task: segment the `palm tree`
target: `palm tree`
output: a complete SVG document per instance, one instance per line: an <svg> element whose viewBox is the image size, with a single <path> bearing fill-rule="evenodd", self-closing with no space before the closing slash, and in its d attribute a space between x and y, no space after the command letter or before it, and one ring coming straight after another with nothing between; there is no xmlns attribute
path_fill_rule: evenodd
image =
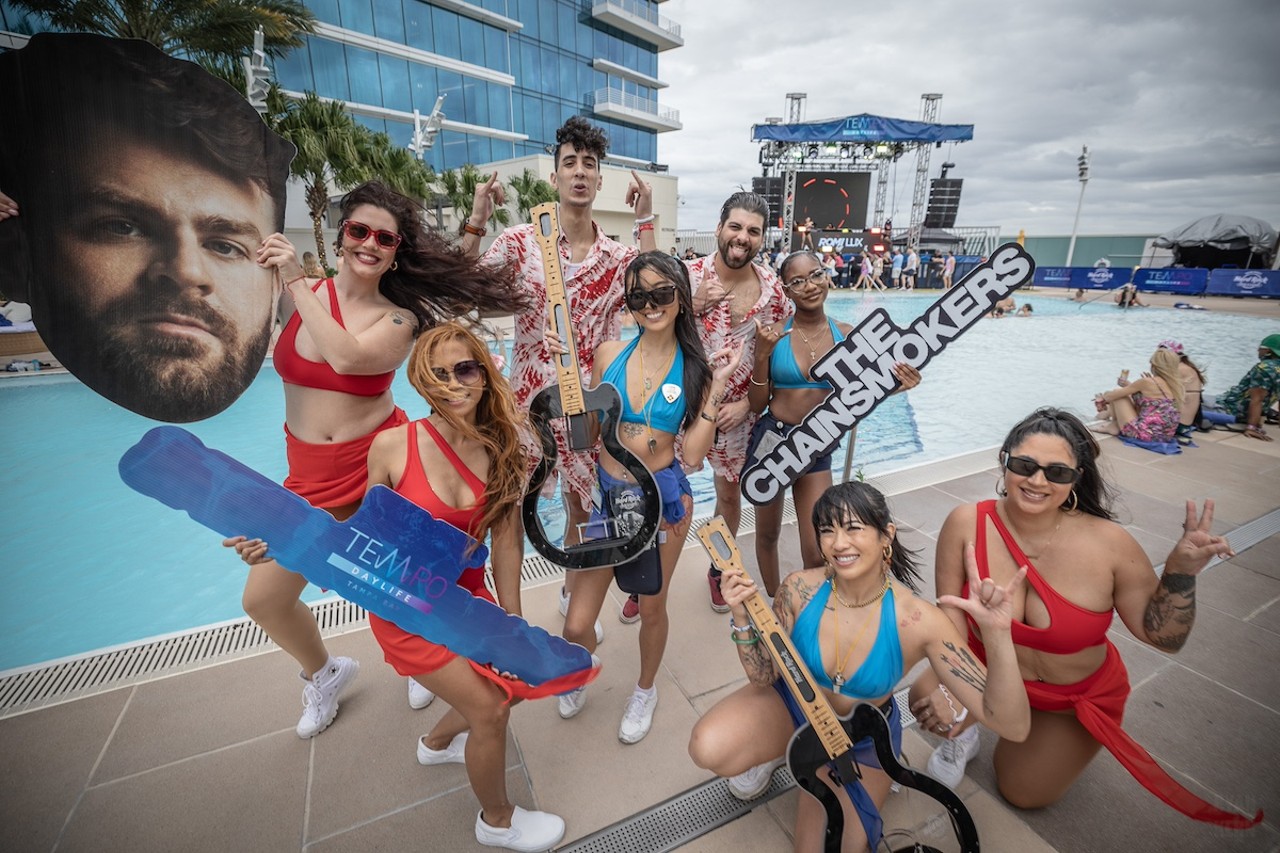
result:
<svg viewBox="0 0 1280 853"><path fill-rule="evenodd" d="M299 100L289 99L284 114L271 123L274 130L295 145L298 151L290 166L291 174L303 181L306 201L312 222L319 260L322 265L328 267L322 226L329 202L331 181L342 187L360 182L368 173L362 155L367 153L369 131L356 123L342 102L322 99L312 91Z"/></svg>
<svg viewBox="0 0 1280 853"><path fill-rule="evenodd" d="M443 172L440 176L440 187L442 192L448 199L456 219L460 222L470 218L473 207L476 187L484 181L489 180L490 175L481 175L473 164L466 163L460 169ZM510 213L505 207L495 206L490 221L502 226L510 225Z"/></svg>
<svg viewBox="0 0 1280 853"><path fill-rule="evenodd" d="M397 146L386 133L369 131L361 125L362 134L359 143L360 163L354 171L359 176L359 180L378 180L397 192L420 202L432 195L436 176L429 166L419 160L404 147Z"/></svg>
<svg viewBox="0 0 1280 853"><path fill-rule="evenodd" d="M513 191L517 217L522 222L530 222L531 208L541 203L558 201L558 193L550 183L536 174L532 169L526 168L521 175L513 176L508 182L508 187Z"/></svg>
<svg viewBox="0 0 1280 853"><path fill-rule="evenodd" d="M271 56L278 57L303 44L302 34L314 32L315 18L311 11L299 0L9 0L8 5L16 10L41 17L55 30L146 40L168 54L197 61L237 64L252 46L256 29L261 26L264 31L264 50Z"/></svg>

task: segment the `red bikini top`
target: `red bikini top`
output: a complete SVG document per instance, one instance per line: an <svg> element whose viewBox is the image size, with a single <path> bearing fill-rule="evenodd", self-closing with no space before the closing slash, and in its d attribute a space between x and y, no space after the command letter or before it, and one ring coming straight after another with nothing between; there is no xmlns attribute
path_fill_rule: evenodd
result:
<svg viewBox="0 0 1280 853"><path fill-rule="evenodd" d="M444 521L478 539L476 528L480 521L486 502L486 484L470 470L453 449L426 418L407 424L407 453L405 470L394 490L430 513L434 518ZM461 476L473 493L476 501L474 506L467 508L458 508L445 503L432 488L424 470L418 448L417 424L422 425L445 457Z"/></svg>
<svg viewBox="0 0 1280 853"><path fill-rule="evenodd" d="M285 382L306 387L345 393L357 396L373 397L381 395L389 389L395 376L395 371L371 375L340 375L325 361L316 362L302 357L296 350L296 337L302 321L296 310L286 324L276 344L273 355L274 368ZM313 286L313 293L324 285L328 285L331 315L345 329L336 292L331 279L327 279Z"/></svg>
<svg viewBox="0 0 1280 853"><path fill-rule="evenodd" d="M1038 628L1016 620L1010 625L1014 644L1052 654L1072 654L1105 642L1107 632L1112 622L1113 611L1099 612L1086 609L1070 601L1055 590L1043 579L1019 546L996 512L994 499L978 503L975 549L979 576L983 579L989 578L986 537L986 518L990 519L1017 565L1028 567L1027 580L1042 600L1050 618L1049 628ZM961 595L968 596L967 581L962 588ZM974 634L975 626L970 618L970 634Z"/></svg>

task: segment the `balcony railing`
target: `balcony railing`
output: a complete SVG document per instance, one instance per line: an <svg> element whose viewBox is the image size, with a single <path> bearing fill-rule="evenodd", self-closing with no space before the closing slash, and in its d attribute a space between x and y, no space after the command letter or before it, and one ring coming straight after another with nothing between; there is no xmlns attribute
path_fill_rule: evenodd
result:
<svg viewBox="0 0 1280 853"><path fill-rule="evenodd" d="M592 17L655 45L661 51L684 45L680 25L657 12L655 6L636 0L595 0L592 6Z"/></svg>
<svg viewBox="0 0 1280 853"><path fill-rule="evenodd" d="M629 94L617 88L609 87L596 90L589 95L594 111L598 114L608 117L619 118L657 131L677 130L682 128L679 111L662 105L656 101Z"/></svg>

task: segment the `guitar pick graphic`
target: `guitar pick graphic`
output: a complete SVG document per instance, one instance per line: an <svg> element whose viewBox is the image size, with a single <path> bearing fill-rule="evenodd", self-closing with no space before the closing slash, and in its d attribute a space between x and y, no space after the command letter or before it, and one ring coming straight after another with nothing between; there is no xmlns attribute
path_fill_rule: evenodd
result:
<svg viewBox="0 0 1280 853"><path fill-rule="evenodd" d="M664 398L668 403L672 403L682 394L682 389L676 385L671 383L667 383L662 386L661 390Z"/></svg>

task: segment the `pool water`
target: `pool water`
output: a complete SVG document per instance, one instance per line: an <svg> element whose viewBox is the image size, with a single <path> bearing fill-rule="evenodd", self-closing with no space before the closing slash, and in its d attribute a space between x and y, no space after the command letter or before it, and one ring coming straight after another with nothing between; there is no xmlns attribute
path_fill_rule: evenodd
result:
<svg viewBox="0 0 1280 853"><path fill-rule="evenodd" d="M3 602L0 606L0 671L241 617L240 595L247 568L209 530L124 486L115 470L119 457L154 423L111 404L67 376L33 376L0 384L0 430L5 437ZM1140 374L1158 340L1180 339L1207 374L1210 391L1224 391L1252 364L1258 340L1275 331L1276 319L1157 309L1121 311L1108 304L1085 305L1031 295L1035 317L982 321L930 364L918 389L888 399L860 426L853 467L868 474L942 458L999 442L1010 425L1040 404L1060 405L1090 415L1092 394L1112 386L1121 367ZM268 366L240 400L219 416L186 427L207 443L278 481L284 478L283 400L277 375ZM853 323L881 305L901 327L920 314L939 294L869 295L834 292L827 307L833 316ZM393 387L398 402L416 419L429 411L400 372ZM692 477L699 514L710 512L715 492L705 472ZM844 444L834 459L837 476L843 468ZM311 602L324 594L309 586L303 598ZM547 502L548 526L560 508Z"/></svg>

